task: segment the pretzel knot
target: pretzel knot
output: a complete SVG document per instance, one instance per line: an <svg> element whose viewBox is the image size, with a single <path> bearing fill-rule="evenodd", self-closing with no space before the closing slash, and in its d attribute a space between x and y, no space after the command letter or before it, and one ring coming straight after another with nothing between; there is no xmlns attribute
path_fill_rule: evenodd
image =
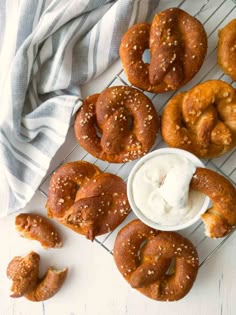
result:
<svg viewBox="0 0 236 315"><path fill-rule="evenodd" d="M131 27L125 34L122 40L120 48L120 55L124 70L130 82L135 86L147 91L158 93L178 89L192 79L199 70L205 57L207 49L207 37L204 29L201 23L196 19L181 9L173 8L164 11L156 15L153 20L151 25L146 23L137 24ZM149 65L143 61L143 54L146 49L150 49L151 60Z"/></svg>
<svg viewBox="0 0 236 315"><path fill-rule="evenodd" d="M77 114L74 127L77 140L84 149L97 158L110 162L118 163L125 162L139 158L149 151L155 140L158 130L158 119L156 111L151 101L141 92L130 87L121 86L117 86L106 89L100 94L93 95L87 98Z"/></svg>
<svg viewBox="0 0 236 315"><path fill-rule="evenodd" d="M155 230L145 225L139 220L134 220L121 229L117 236L114 247L114 256L115 262L119 270L125 279L129 282L131 286L150 298L161 301L174 301L183 298L190 290L196 278L198 270L198 254L192 243L188 240L175 232L165 232Z"/></svg>
<svg viewBox="0 0 236 315"><path fill-rule="evenodd" d="M107 173L103 173L94 165L84 161L78 161L65 164L58 169L51 178L47 203L48 215L51 217L55 217L63 224L75 231L86 236L88 239L92 240L97 236L114 230L126 217L130 210L126 192L126 184L121 178L115 175Z"/></svg>
<svg viewBox="0 0 236 315"><path fill-rule="evenodd" d="M203 168L197 168L197 169L191 181L191 188L195 190L199 191L207 195L212 201L212 205L205 213L200 216L205 224L206 235L212 238L216 238L223 237L229 233L236 225L236 190L232 184L225 178L221 175L209 169Z"/></svg>
<svg viewBox="0 0 236 315"><path fill-rule="evenodd" d="M204 158L210 158L219 156L231 150L236 145L236 92L234 88L227 83L219 80L213 80L197 85L189 91L185 93L181 93L172 98L165 107L162 117L162 135L167 144L172 147L182 148L193 153L199 157Z"/></svg>

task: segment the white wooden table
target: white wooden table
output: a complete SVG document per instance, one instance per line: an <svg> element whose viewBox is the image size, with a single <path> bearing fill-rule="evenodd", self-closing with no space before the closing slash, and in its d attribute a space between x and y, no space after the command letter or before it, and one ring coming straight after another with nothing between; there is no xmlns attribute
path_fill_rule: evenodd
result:
<svg viewBox="0 0 236 315"><path fill-rule="evenodd" d="M153 301L145 297L128 285L116 269L112 255L96 242L92 243L79 235L60 225L55 223L63 236L64 244L62 249L45 250L36 242L20 238L14 227L15 214L0 220L0 246L1 250L0 269L0 315L123 315L127 314L132 315L154 314L167 315L236 315L236 270L235 266L236 252L236 233L231 236L219 251L201 267L196 281L192 290L185 298L177 302L167 303ZM13 256L26 254L31 250L36 250L41 256L41 274L51 265L59 268L69 266L69 272L68 277L61 291L48 301L37 303L30 302L23 298L15 299L9 298L9 283L5 275L7 264ZM197 17L204 23L208 34L210 34L209 41L208 57L200 72L192 82L184 88L187 89L200 81L215 78L221 78L230 82L228 78L224 76L216 65L216 54L215 49L217 37L217 29L222 27L230 20L236 17L236 8L231 0L211 0L201 13L198 13L200 9L206 1L202 0L194 1L189 0L183 1L173 1L161 0L159 10L172 6L177 6L182 3L181 7ZM92 82L82 87L82 95L86 96L92 93L101 91L121 68L119 60L108 71ZM72 130L70 130L66 141L53 160L49 172L53 170L74 147L76 143ZM38 190L33 199L23 211L30 211L46 215L45 205L46 197ZM81 155L81 149L77 147L65 161L80 159ZM43 192L47 190L47 181L42 187ZM231 158L232 167L235 167L235 158ZM162 100L160 95L159 101L165 102L166 95ZM236 174L232 173L231 180ZM221 162L217 160L216 164Z"/></svg>

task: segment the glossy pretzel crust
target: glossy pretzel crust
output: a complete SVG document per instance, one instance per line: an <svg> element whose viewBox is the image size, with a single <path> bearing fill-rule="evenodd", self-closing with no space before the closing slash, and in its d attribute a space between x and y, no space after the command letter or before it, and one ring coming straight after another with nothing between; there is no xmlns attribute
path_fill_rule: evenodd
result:
<svg viewBox="0 0 236 315"><path fill-rule="evenodd" d="M165 232L155 230L147 226L139 220L134 220L121 229L116 238L114 249L114 256L115 262L120 272L131 286L150 298L160 301L175 301L184 297L190 290L196 278L198 270L198 255L196 250L191 242L177 233L173 232ZM167 272L173 259L175 260L175 265Z"/></svg>
<svg viewBox="0 0 236 315"><path fill-rule="evenodd" d="M11 292L10 296L15 298L23 296L28 299L32 301L43 301L48 299L55 295L59 291L63 284L65 280L67 275L68 269L66 268L62 270L57 270L51 267L48 270L41 280L39 277L39 266L40 256L36 253L32 251L24 257L17 256L12 259L7 268L7 274L8 278L12 280Z"/></svg>
<svg viewBox="0 0 236 315"><path fill-rule="evenodd" d="M164 141L170 146L183 149L191 152L201 158L211 158L219 156L229 151L235 147L236 143L236 90L229 84L219 80L212 80L197 85L187 92L178 94L171 99L167 104L162 115L161 126L161 130Z"/></svg>
<svg viewBox="0 0 236 315"><path fill-rule="evenodd" d="M58 232L49 220L43 217L36 214L30 213L22 213L17 215L15 219L15 224L16 228L20 233L21 236L31 240L35 240L39 241L44 248L57 248L62 246L62 240Z"/></svg>
<svg viewBox="0 0 236 315"><path fill-rule="evenodd" d="M212 238L218 238L223 237L229 233L236 225L236 189L226 178L219 174L209 169L203 168L197 168L191 182L191 188L195 190L199 191L207 195L212 201L212 205L201 217L205 225L206 235Z"/></svg>
<svg viewBox="0 0 236 315"><path fill-rule="evenodd" d="M30 253L23 257L19 256L15 256L10 262L7 268L7 277L12 280L11 292L10 296L14 298L20 297L33 289L37 282L39 271L39 263L40 257L36 252L31 251Z"/></svg>
<svg viewBox="0 0 236 315"><path fill-rule="evenodd" d="M158 119L156 111L151 101L143 93L136 89L130 87L120 86L116 86L104 90L101 94L97 94L90 96L85 100L76 117L74 127L76 137L81 146L92 155L103 160L114 163L121 163L136 159L147 153L153 145L157 135L158 129Z"/></svg>
<svg viewBox="0 0 236 315"><path fill-rule="evenodd" d="M50 181L48 198L46 206L50 217L55 217L59 222L80 234L85 235L88 239L92 240L97 236L114 230L126 217L130 210L126 192L126 183L119 177L109 173L103 173L94 165L84 161L78 161L65 164L60 167L53 175Z"/></svg>
<svg viewBox="0 0 236 315"><path fill-rule="evenodd" d="M179 8L172 8L159 13L154 18L151 25L146 23L137 24L131 27L125 34L122 40L119 52L123 67L129 81L135 86L147 91L155 93L160 93L177 89L189 82L199 70L204 60L207 49L207 37L204 29L202 25L198 20ZM143 62L143 54L146 49L150 49L151 59L150 64Z"/></svg>

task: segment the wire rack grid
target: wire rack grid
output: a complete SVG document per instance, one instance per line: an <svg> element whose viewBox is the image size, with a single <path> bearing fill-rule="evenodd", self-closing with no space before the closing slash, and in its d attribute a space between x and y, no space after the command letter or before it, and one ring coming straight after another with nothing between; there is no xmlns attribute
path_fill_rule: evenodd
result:
<svg viewBox="0 0 236 315"><path fill-rule="evenodd" d="M230 83L234 86L236 82L231 81L229 77L225 76L217 65L216 59L217 35L219 29L225 25L231 20L236 17L236 4L230 0L207 0L197 1L185 0L181 1L160 1L159 10L163 10L170 6L173 7L179 7L196 17L201 21L205 28L208 35L208 52L204 64L199 72L192 81L176 92L170 92L158 95L144 92L152 101L159 115L161 115L163 108L170 98L180 91L189 89L200 82L212 79L220 79ZM68 135L68 141L64 146L68 153L63 159L57 159L52 165L47 175L38 190L45 197L47 197L49 183L50 177L54 170L60 165L67 162L77 160L85 160L96 165L103 171L119 175L126 181L130 171L137 161L134 161L123 164L113 164L105 162L95 158L89 154L78 145L74 137L73 128L71 128ZM199 254L201 266L224 244L233 233L233 231L223 239L210 239L204 235L204 227L202 222L197 222L195 225L179 232L183 235L189 238L197 248ZM236 149L219 158L203 161L207 167L220 173L226 177L235 185L236 183ZM121 225L113 231L109 233L95 238L95 241L111 254L113 253L113 247L116 236L119 230L130 221L134 219L135 215L131 212ZM118 85L131 86L122 69L115 76L104 88ZM152 150L166 146L159 134ZM65 146L69 143L68 147Z"/></svg>

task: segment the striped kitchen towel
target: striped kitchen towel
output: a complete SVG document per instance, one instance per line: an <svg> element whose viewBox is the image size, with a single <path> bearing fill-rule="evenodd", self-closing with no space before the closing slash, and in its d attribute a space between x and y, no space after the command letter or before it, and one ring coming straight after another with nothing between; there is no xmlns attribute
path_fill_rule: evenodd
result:
<svg viewBox="0 0 236 315"><path fill-rule="evenodd" d="M82 103L79 86L103 72L118 56L118 49L122 35L131 24L146 20L156 7L159 1L155 0L20 0L0 0L0 93L1 97L0 114L0 170L1 174L0 189L0 216L6 215L23 208L32 197L46 173L52 158L65 139L72 116Z"/></svg>

